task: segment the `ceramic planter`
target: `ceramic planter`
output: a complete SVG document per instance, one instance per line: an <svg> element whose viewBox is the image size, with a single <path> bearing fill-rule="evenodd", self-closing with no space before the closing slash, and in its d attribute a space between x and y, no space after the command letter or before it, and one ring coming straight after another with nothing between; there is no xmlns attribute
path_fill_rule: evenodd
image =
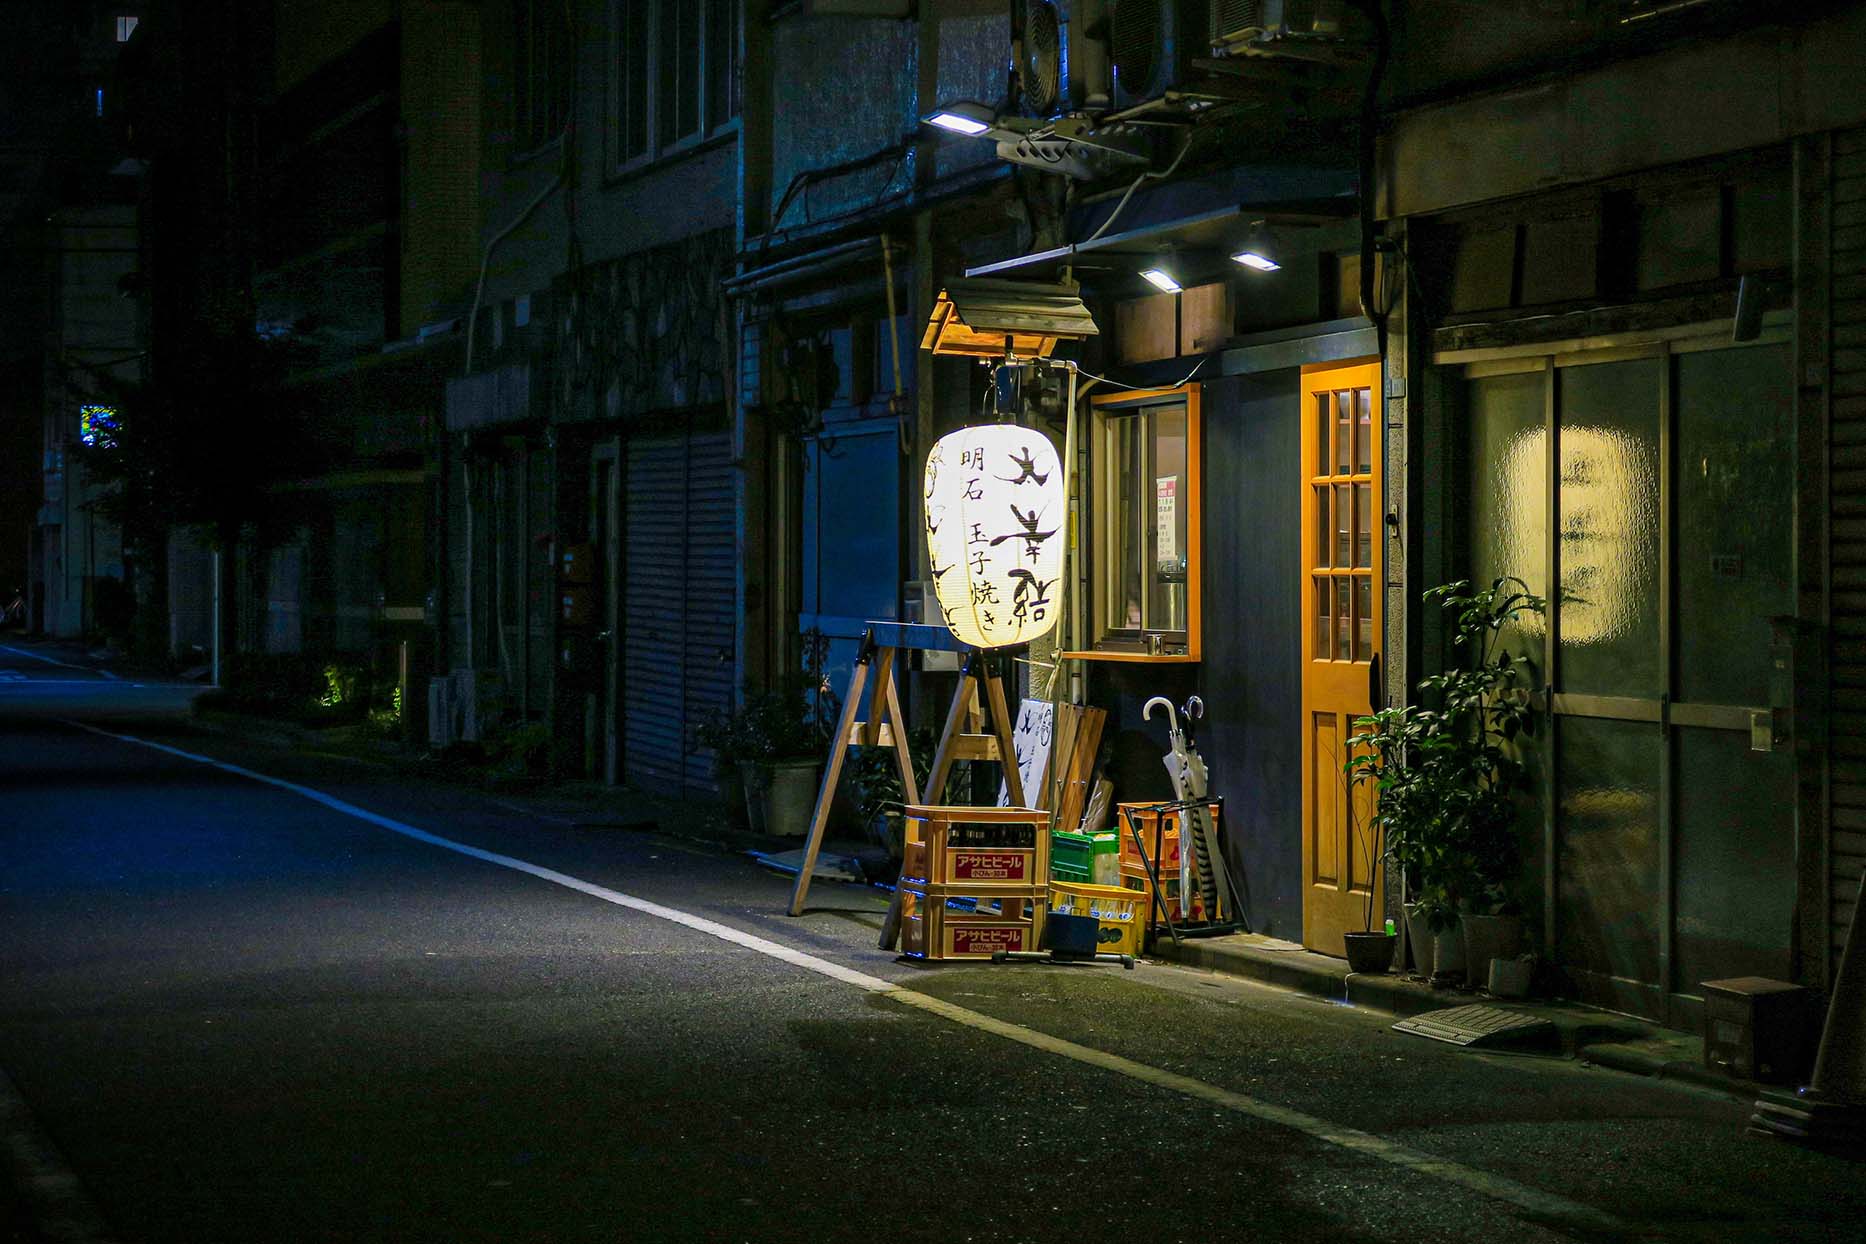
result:
<svg viewBox="0 0 1866 1244"><path fill-rule="evenodd" d="M1493 958L1489 961L1488 992L1494 997L1506 999L1518 999L1526 997L1530 991L1535 963L1532 957L1523 956L1511 958Z"/></svg>
<svg viewBox="0 0 1866 1244"><path fill-rule="evenodd" d="M1486 979L1490 961L1497 958L1512 959L1522 952L1523 931L1521 918L1517 916L1465 914L1460 921L1463 937L1465 962L1475 981Z"/></svg>
<svg viewBox="0 0 1866 1244"><path fill-rule="evenodd" d="M772 836L802 838L807 834L818 791L821 762L814 758L773 762L763 767L768 775L761 792L763 807L763 832Z"/></svg>
<svg viewBox="0 0 1866 1244"><path fill-rule="evenodd" d="M1433 958L1431 976L1433 980L1456 978L1463 979L1467 972L1467 961L1461 928L1455 925L1452 929L1432 933Z"/></svg>
<svg viewBox="0 0 1866 1244"><path fill-rule="evenodd" d="M1348 932L1343 935L1350 972L1380 974L1389 970L1399 936L1381 931L1368 932Z"/></svg>

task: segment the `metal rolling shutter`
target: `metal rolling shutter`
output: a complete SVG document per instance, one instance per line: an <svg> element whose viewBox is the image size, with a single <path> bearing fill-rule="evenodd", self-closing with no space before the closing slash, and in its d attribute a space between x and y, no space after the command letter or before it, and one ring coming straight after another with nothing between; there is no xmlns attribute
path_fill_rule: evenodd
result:
<svg viewBox="0 0 1866 1244"><path fill-rule="evenodd" d="M735 620L733 494L729 446L725 434L632 438L627 450L624 555L624 778L630 785L673 796L710 788L709 757L699 753L692 732L708 713L731 702L734 670L732 659Z"/></svg>
<svg viewBox="0 0 1866 1244"><path fill-rule="evenodd" d="M687 531L685 661L684 709L689 746L685 749L687 786L697 790L711 789L710 755L691 745L691 730L713 713L730 705L735 681L734 646L736 612L734 486L729 439L722 433L690 438L687 493L689 520Z"/></svg>
<svg viewBox="0 0 1866 1244"><path fill-rule="evenodd" d="M1830 812L1829 895L1832 960L1835 964L1851 921L1862 869L1866 869L1866 130L1835 135L1832 168L1831 301L1830 550L1830 686Z"/></svg>

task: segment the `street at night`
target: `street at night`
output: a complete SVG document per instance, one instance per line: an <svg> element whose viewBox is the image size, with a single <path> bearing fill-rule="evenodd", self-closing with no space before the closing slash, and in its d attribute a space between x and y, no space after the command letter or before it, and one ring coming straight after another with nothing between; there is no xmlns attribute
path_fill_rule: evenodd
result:
<svg viewBox="0 0 1866 1244"><path fill-rule="evenodd" d="M787 918L788 879L674 836L557 824L517 800L399 777L384 768L239 743L150 704L174 696L0 650L0 927L0 1064L109 1227L120 1241L477 1240L1061 1240L1844 1239L1866 1196L1843 1162L1744 1134L1747 1102L1550 1057L1472 1054L1389 1031L1392 1017L1175 967L907 966L873 947L886 895L822 882L805 917Z"/></svg>
<svg viewBox="0 0 1866 1244"><path fill-rule="evenodd" d="M365 0L0 0L0 1244L386 1244L625 1241L1201 1244L1861 1240L1866 1227L1866 0Z"/></svg>

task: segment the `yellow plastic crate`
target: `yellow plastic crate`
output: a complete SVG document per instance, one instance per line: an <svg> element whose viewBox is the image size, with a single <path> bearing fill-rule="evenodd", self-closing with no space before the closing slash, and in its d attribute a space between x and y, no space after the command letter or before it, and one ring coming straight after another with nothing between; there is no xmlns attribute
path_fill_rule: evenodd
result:
<svg viewBox="0 0 1866 1244"><path fill-rule="evenodd" d="M1049 907L1052 912L1077 916L1094 916L1099 924L1098 953L1138 955L1141 951L1146 915L1147 895L1125 887L1061 882L1051 882Z"/></svg>

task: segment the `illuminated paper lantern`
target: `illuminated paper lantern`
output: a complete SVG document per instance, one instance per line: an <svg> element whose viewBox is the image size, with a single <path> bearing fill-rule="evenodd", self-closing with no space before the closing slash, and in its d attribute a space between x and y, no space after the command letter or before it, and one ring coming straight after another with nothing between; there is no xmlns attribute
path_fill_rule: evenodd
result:
<svg viewBox="0 0 1866 1244"><path fill-rule="evenodd" d="M1066 517L1066 484L1057 452L1045 434L1009 423L966 428L941 438L928 454L924 478L925 522L931 575L947 627L964 643L983 649L1027 643L1051 631L1061 616L1061 573Z"/></svg>

